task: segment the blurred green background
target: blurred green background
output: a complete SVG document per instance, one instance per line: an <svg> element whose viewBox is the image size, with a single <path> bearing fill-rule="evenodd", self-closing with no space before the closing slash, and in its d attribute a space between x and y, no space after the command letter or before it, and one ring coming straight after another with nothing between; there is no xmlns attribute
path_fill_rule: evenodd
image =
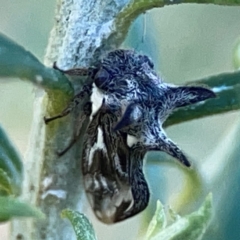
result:
<svg viewBox="0 0 240 240"><path fill-rule="evenodd" d="M238 139L239 112L206 118L174 126L167 129L167 133L175 142L179 144L192 161L194 170L198 172L201 184L194 181L193 173L186 173L183 168L173 161L169 163L160 160L158 154L152 154L147 164L146 170L153 195L148 214L143 215L148 220L155 205L155 200L159 198L166 205L170 204L183 214L196 209L209 191L213 192L216 215L209 230L204 239L215 240L240 239L240 230L236 230L240 224L240 208L238 208L238 185L232 185L240 182L239 166L235 161L239 159L238 152ZM149 11L139 18L132 27L125 45L147 54L153 59L158 70L167 82L179 84L211 75L233 70L232 63L232 53L235 43L240 36L240 7L228 7L208 5L186 4L185 5L171 6ZM49 33L53 24L55 1L44 0L40 1L29 1L25 0L19 1L7 1L1 0L0 17L0 31L10 37L33 53L42 61L48 39ZM33 112L34 88L31 84L17 79L0 79L0 122L16 145L23 156L27 146ZM106 226L94 220L99 239L136 239L136 235L139 230L139 224L141 216L113 226ZM1 225L0 230L0 239L5 240L8 236L6 229L7 225ZM189 189L191 197L186 200L182 200L181 196L189 194L184 185Z"/></svg>

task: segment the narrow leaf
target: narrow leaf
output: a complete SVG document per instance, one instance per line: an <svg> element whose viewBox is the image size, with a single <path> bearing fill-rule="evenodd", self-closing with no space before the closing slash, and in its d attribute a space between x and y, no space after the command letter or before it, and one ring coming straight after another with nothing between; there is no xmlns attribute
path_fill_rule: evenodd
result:
<svg viewBox="0 0 240 240"><path fill-rule="evenodd" d="M77 238L77 240L97 240L93 227L89 220L85 217L85 215L78 212L67 209L66 209L62 211L61 216L63 218L68 218L72 225L76 234Z"/></svg>
<svg viewBox="0 0 240 240"><path fill-rule="evenodd" d="M152 240L180 240L184 239L191 240L195 240L200 239L206 230L211 218L212 214L212 194L209 194L206 198L202 206L200 207L198 211L194 212L187 216L178 218L174 223L158 233Z"/></svg>
<svg viewBox="0 0 240 240"><path fill-rule="evenodd" d="M234 47L233 54L233 64L235 69L240 69L240 39L238 39Z"/></svg>
<svg viewBox="0 0 240 240"><path fill-rule="evenodd" d="M22 178L23 174L23 167L22 162L16 150L13 146L10 140L7 136L3 129L2 129L0 125L0 169L7 174L8 178L10 178L11 186L11 190L9 189L10 190L12 194L19 194L21 189ZM3 173L2 177L5 178Z"/></svg>
<svg viewBox="0 0 240 240"><path fill-rule="evenodd" d="M22 173L23 169L23 165L20 157L15 148L6 134L2 127L0 125L0 147L1 151L4 151L12 160L12 162L15 167L19 173Z"/></svg>
<svg viewBox="0 0 240 240"><path fill-rule="evenodd" d="M240 0L203 0L199 1L189 0L181 0L183 1L175 0L132 0L127 4L124 7L115 18L115 26L112 31L112 35L111 37L112 41L114 44L114 46L119 46L124 40L128 31L129 27L134 20L141 14L151 9L163 7L169 5L188 3L208 4L225 5L240 5Z"/></svg>
<svg viewBox="0 0 240 240"><path fill-rule="evenodd" d="M173 222L174 222L181 218L181 216L174 211L174 210L170 208L168 209L169 215L170 217Z"/></svg>
<svg viewBox="0 0 240 240"><path fill-rule="evenodd" d="M148 239L150 239L158 233L158 232L166 227L167 223L166 215L165 214L164 209L160 201L158 199L157 203L156 210L154 215L148 227L146 237Z"/></svg>
<svg viewBox="0 0 240 240"><path fill-rule="evenodd" d="M4 170L0 168L0 190L4 191L4 193L3 193L4 197L6 194L4 194L5 193L7 193L9 195L13 194L12 183L11 185L11 180L8 175L5 171L2 171ZM1 194L0 192L0 196L2 196Z"/></svg>
<svg viewBox="0 0 240 240"><path fill-rule="evenodd" d="M60 72L52 68L48 68L43 65L34 55L4 35L0 33L0 77L17 77L29 80L34 83L45 88L46 90L50 89L55 90L60 90L68 94L73 94L73 89L71 84L65 76Z"/></svg>
<svg viewBox="0 0 240 240"><path fill-rule="evenodd" d="M9 196L7 197L0 197L0 222L6 221L12 218L13 217L31 217L44 218L44 214L37 209L19 200Z"/></svg>

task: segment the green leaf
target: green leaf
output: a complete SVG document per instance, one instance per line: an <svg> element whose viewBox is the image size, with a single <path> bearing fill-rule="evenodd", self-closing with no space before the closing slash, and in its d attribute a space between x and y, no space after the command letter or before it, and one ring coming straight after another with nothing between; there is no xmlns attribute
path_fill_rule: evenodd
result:
<svg viewBox="0 0 240 240"><path fill-rule="evenodd" d="M61 216L63 218L68 218L72 225L77 236L77 240L95 240L97 239L92 225L89 220L85 217L85 215L80 213L76 211L73 211L69 209L66 209L62 211Z"/></svg>
<svg viewBox="0 0 240 240"><path fill-rule="evenodd" d="M9 196L7 197L0 197L0 222L3 222L8 220L14 217L29 217L44 218L44 214L37 209L19 200Z"/></svg>
<svg viewBox="0 0 240 240"><path fill-rule="evenodd" d="M167 240L184 240L182 239L193 240L200 239L206 230L207 227L210 221L212 214L212 194L209 194L206 198L203 204L199 209L199 210L188 215L184 217L176 218L176 221L171 225L162 230L160 229L158 234L154 237L150 239L152 240L160 240L158 239Z"/></svg>
<svg viewBox="0 0 240 240"><path fill-rule="evenodd" d="M0 194L1 197L3 194L5 196L7 192L7 195L9 195L13 194L13 192L11 180L8 175L5 171L2 170L4 169L0 169L0 190L4 191L3 192L1 196L1 193Z"/></svg>
<svg viewBox="0 0 240 240"><path fill-rule="evenodd" d="M1 185L4 184L4 186L8 188L8 191L12 194L19 194L21 190L21 186L23 175L23 167L21 159L12 144L10 140L7 136L3 129L2 129L0 125L0 171L1 169L0 175L0 179L4 182L1 182Z"/></svg>
<svg viewBox="0 0 240 240"><path fill-rule="evenodd" d="M23 171L23 165L21 160L15 148L12 144L2 127L0 125L0 149L6 153L9 157L10 158L11 158L14 165L17 170L22 173Z"/></svg>
<svg viewBox="0 0 240 240"><path fill-rule="evenodd" d="M167 221L163 206L159 200L158 200L156 205L156 210L154 215L148 227L146 237L147 239L151 239L154 236L161 230L165 228L167 224Z"/></svg>
<svg viewBox="0 0 240 240"><path fill-rule="evenodd" d="M168 211L169 211L169 215L172 221L174 222L181 218L182 217L173 210L174 209L169 208Z"/></svg>
<svg viewBox="0 0 240 240"><path fill-rule="evenodd" d="M110 40L111 41L110 43L108 38L108 44L113 43L114 43L114 46L120 46L124 40L132 22L142 13L154 8L158 8L163 7L168 5L188 3L208 4L225 5L240 5L240 0L202 0L198 1L194 0L181 0L183 1L175 0L132 0L127 4L126 4L115 18L115 25L112 29Z"/></svg>
<svg viewBox="0 0 240 240"><path fill-rule="evenodd" d="M73 88L71 84L65 76L60 72L52 68L48 68L43 65L34 55L4 35L0 33L0 77L17 77L29 80L34 83L45 88L45 90L51 89L54 90L60 90L65 93L70 95L73 94Z"/></svg>
<svg viewBox="0 0 240 240"><path fill-rule="evenodd" d="M233 64L235 69L240 69L240 40L239 38L235 45L233 51Z"/></svg>

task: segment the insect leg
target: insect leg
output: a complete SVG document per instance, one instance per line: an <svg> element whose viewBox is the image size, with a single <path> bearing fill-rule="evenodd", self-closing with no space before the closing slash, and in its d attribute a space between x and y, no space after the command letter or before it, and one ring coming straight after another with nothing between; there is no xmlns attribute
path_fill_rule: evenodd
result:
<svg viewBox="0 0 240 240"><path fill-rule="evenodd" d="M44 117L45 124L47 124L52 121L56 119L61 118L67 115L75 109L79 104L83 102L86 97L90 96L92 90L91 90L92 88L90 84L86 84L88 85L84 85L82 90L76 95L74 97L68 106L59 114L55 116L51 117L48 118Z"/></svg>
<svg viewBox="0 0 240 240"><path fill-rule="evenodd" d="M58 67L56 63L57 62L54 62L53 67L55 69L65 74L72 76L88 76L89 74L89 69L87 68L75 68L67 70L63 70Z"/></svg>
<svg viewBox="0 0 240 240"><path fill-rule="evenodd" d="M77 131L76 129L76 133L73 138L66 148L59 152L57 152L57 153L59 157L64 155L67 151L71 149L71 148L78 140L81 134L81 132L82 126L86 119L90 116L91 112L91 102L87 102L84 106L83 111L83 113L78 120L77 127L78 125Z"/></svg>
<svg viewBox="0 0 240 240"><path fill-rule="evenodd" d="M80 132L79 130L78 134L76 134L69 144L68 145L68 146L61 151L58 151L57 154L60 158L62 156L68 151L69 151L78 140L80 136ZM82 124L86 118L83 118L81 122L81 126Z"/></svg>
<svg viewBox="0 0 240 240"><path fill-rule="evenodd" d="M71 106L69 106L65 109L59 114L55 116L47 118L48 117L44 117L44 121L46 125L47 124L52 121L56 119L61 118L67 115L71 112Z"/></svg>

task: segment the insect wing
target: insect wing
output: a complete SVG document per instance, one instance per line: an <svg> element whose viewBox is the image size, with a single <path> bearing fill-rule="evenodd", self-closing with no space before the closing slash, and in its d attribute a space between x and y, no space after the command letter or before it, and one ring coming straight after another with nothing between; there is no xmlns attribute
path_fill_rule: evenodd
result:
<svg viewBox="0 0 240 240"><path fill-rule="evenodd" d="M114 114L104 112L100 109L96 115L93 118L89 126L85 137L83 157L82 167L85 190L91 206L98 219L106 223L113 223L123 219L125 214L124 212L132 205L133 200L131 188L129 181L129 149L126 143L126 134L111 130L118 119Z"/></svg>

